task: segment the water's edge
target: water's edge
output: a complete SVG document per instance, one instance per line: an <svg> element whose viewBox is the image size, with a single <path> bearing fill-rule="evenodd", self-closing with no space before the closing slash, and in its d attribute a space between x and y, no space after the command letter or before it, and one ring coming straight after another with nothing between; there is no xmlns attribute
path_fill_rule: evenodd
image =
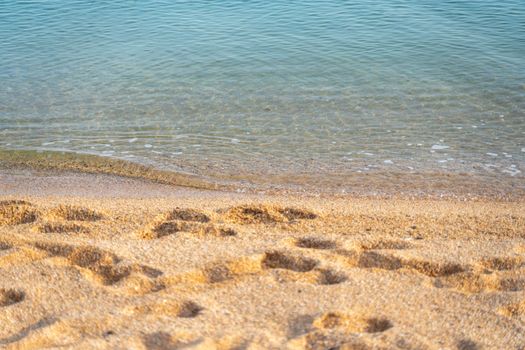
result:
<svg viewBox="0 0 525 350"><path fill-rule="evenodd" d="M525 180L522 176L508 179L504 182L496 176L478 176L473 174L434 172L419 173L387 172L379 171L374 173L358 174L286 174L270 176L261 176L250 174L203 176L159 169L145 165L115 158L69 152L60 152L21 150L0 150L0 171L12 169L28 169L38 171L59 171L113 175L130 178L142 179L162 184L199 189L211 190L245 192L314 195L325 195L371 197L407 197L428 198L487 199L517 201L525 200Z"/></svg>
<svg viewBox="0 0 525 350"><path fill-rule="evenodd" d="M132 162L111 158L87 154L82 154L70 152L63 152L20 150L0 150L0 169L24 168L36 170L48 170L69 171L85 173L117 175L125 177L145 179L164 184L203 189L228 189L227 185L220 185L218 182L208 181L203 178L187 174L160 170L147 166Z"/></svg>

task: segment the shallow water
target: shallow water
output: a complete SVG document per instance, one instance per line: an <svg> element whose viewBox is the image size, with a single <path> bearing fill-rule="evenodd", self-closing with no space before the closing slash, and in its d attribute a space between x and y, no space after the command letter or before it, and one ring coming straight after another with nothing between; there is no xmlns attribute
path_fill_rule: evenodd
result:
<svg viewBox="0 0 525 350"><path fill-rule="evenodd" d="M187 1L165 2L106 1L25 1L3 0L0 5L0 149L64 150L117 157L165 168L207 175L222 175L295 174L323 176L381 172L431 172L487 174L500 181L523 176L525 163L525 4L522 0L490 1L338 1Z"/></svg>

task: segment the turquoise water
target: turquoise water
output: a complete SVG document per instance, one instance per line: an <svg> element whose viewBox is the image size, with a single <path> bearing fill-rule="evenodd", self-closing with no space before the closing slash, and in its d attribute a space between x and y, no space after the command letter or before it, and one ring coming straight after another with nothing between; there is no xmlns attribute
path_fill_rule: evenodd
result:
<svg viewBox="0 0 525 350"><path fill-rule="evenodd" d="M383 171L416 172L420 171L465 172L504 177L522 177L525 166L525 2L521 0L428 1L423 0L327 1L320 0L278 1L24 1L4 0L0 2L0 149L66 150L122 158L166 168L201 174L336 174Z"/></svg>

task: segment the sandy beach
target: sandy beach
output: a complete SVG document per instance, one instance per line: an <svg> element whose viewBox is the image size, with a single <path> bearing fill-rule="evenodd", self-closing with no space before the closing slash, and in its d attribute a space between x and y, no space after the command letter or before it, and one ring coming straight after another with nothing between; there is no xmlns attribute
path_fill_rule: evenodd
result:
<svg viewBox="0 0 525 350"><path fill-rule="evenodd" d="M0 0L0 349L250 350L525 350L525 0L485 1L318 1L127 1L123 0L73 1Z"/></svg>
<svg viewBox="0 0 525 350"><path fill-rule="evenodd" d="M170 349L525 349L525 203L518 201L393 198L316 197L249 194L183 188L105 175L4 173L0 182L0 347L8 349L65 348Z"/></svg>

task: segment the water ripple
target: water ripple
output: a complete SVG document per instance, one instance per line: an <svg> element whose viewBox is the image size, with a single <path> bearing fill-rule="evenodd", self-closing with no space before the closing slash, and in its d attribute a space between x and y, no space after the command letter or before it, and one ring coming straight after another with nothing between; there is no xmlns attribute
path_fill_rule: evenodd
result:
<svg viewBox="0 0 525 350"><path fill-rule="evenodd" d="M376 167L463 171L498 171L505 176L515 176L525 165L525 5L522 0L484 1L377 0L360 2L307 0L301 1L182 1L132 2L120 0L27 1L3 0L0 7L0 148L67 150L134 158L158 165L207 169L286 172L353 171Z"/></svg>

